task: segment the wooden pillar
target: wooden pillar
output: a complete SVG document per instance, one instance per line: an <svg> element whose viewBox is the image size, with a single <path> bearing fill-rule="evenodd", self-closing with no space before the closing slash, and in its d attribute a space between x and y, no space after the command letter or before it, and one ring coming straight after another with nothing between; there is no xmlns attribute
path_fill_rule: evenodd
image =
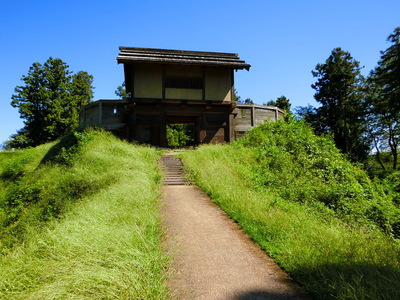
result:
<svg viewBox="0 0 400 300"><path fill-rule="evenodd" d="M103 106L101 100L99 103L99 108L98 106L99 110L98 114L99 120L99 124L101 127L102 123L102 108Z"/></svg>
<svg viewBox="0 0 400 300"><path fill-rule="evenodd" d="M199 140L199 144L202 144L204 140L206 137L206 118L206 114L204 113L203 112L200 116L200 121L199 119L200 126L199 131L200 129L200 135L199 133L200 138Z"/></svg>
<svg viewBox="0 0 400 300"><path fill-rule="evenodd" d="M205 101L206 99L206 71L204 66L202 69L202 100Z"/></svg>
<svg viewBox="0 0 400 300"><path fill-rule="evenodd" d="M234 71L232 68L231 73L231 101L234 101L234 96L235 98L234 91L235 93L234 86Z"/></svg>
<svg viewBox="0 0 400 300"><path fill-rule="evenodd" d="M255 109L254 105L252 105L251 110L251 126L255 126Z"/></svg>
<svg viewBox="0 0 400 300"><path fill-rule="evenodd" d="M166 67L164 64L162 67L162 99L165 99L166 94L165 90L166 74Z"/></svg>
<svg viewBox="0 0 400 300"><path fill-rule="evenodd" d="M201 116L199 117L197 117L195 121L195 145L199 145L201 140L200 133L201 135Z"/></svg>
<svg viewBox="0 0 400 300"><path fill-rule="evenodd" d="M166 125L167 127L166 120L166 113L163 109L162 111L161 109L159 117L158 128L155 128L156 134L155 132L156 136L158 133L158 140L156 144L160 145L162 147L168 147L167 134Z"/></svg>
<svg viewBox="0 0 400 300"><path fill-rule="evenodd" d="M135 107L132 107L132 105L129 105L128 108L128 124L129 124L128 128L128 132L129 140L132 141L136 139L135 133L136 121L136 111Z"/></svg>
<svg viewBox="0 0 400 300"><path fill-rule="evenodd" d="M230 116L228 116L230 115L226 116L225 122L223 123L224 129L224 141L226 142L230 142L230 125L229 127L230 120Z"/></svg>
<svg viewBox="0 0 400 300"><path fill-rule="evenodd" d="M130 94L131 97L134 97L133 93L134 89L133 84L134 86L134 65L132 64L124 64L124 76L126 93L129 94Z"/></svg>
<svg viewBox="0 0 400 300"><path fill-rule="evenodd" d="M234 121L235 123L234 115L231 113L230 112L228 125L229 127L229 141L227 142L232 142L234 139L234 132L235 126Z"/></svg>

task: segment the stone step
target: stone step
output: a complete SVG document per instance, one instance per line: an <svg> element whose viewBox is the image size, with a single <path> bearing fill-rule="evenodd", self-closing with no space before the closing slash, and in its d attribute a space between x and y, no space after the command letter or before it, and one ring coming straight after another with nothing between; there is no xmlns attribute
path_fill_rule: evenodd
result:
<svg viewBox="0 0 400 300"><path fill-rule="evenodd" d="M163 155L160 160L162 167L164 171L164 182L163 180L164 185L190 185L190 183L186 180L185 175L183 169L183 165L180 159L176 157L172 154L170 153L166 153L168 154Z"/></svg>

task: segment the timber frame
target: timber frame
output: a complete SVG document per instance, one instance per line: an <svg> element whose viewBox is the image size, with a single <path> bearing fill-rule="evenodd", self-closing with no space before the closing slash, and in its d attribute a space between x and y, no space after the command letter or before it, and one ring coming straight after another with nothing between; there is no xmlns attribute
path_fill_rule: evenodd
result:
<svg viewBox="0 0 400 300"><path fill-rule="evenodd" d="M130 98L129 139L160 146L167 146L166 124L183 123L193 125L195 134L194 138L195 144L229 142L234 139L233 122L235 105L234 96L234 70L243 69L249 70L250 65L239 59L238 54L209 52L173 50L125 47L120 47L120 52L117 58L118 63L124 64L124 69L126 90Z"/></svg>
<svg viewBox="0 0 400 300"><path fill-rule="evenodd" d="M241 128L238 133L247 131L253 125L254 119L249 127L235 102L234 88L234 71L244 69L249 70L251 66L239 58L237 54L228 53L175 50L145 48L119 47L120 52L116 61L124 66L125 86L127 94L127 99L118 101L102 100L91 103L84 108L81 117L81 127L92 125L99 125L114 132L121 137L130 140L162 147L167 147L167 124L191 124L194 129L194 144L230 142L237 137L236 123L240 122ZM250 110L256 119L255 109L261 112L262 118L278 119L284 113L274 108L270 108L271 113L263 113L267 109L254 107Z"/></svg>

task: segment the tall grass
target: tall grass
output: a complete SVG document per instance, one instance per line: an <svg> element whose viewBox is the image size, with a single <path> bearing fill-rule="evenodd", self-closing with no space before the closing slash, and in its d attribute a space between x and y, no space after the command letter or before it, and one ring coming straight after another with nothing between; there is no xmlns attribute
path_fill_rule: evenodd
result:
<svg viewBox="0 0 400 300"><path fill-rule="evenodd" d="M158 208L159 186L161 177L157 165L159 154L152 148L134 146L118 140L107 133L89 132L80 137L72 144L64 140L59 144L53 144L51 150L42 152L35 148L28 151L37 151L30 162L35 168L23 167L23 175L12 179L2 169L3 183L7 181L9 185L23 185L34 184L38 189L38 195L36 200L23 206L11 220L4 213L8 207L3 203L3 226L1 239L4 251L0 258L0 298L5 299L162 299L168 298L168 291L164 285L167 260L160 247L161 235L159 224ZM0 160L8 160L8 165L13 164L14 160L24 156L24 150L17 154L6 153L7 158L0 156ZM9 197L10 189L3 186L3 202Z"/></svg>
<svg viewBox="0 0 400 300"><path fill-rule="evenodd" d="M309 172L319 173L317 167L309 165L307 170L297 162L301 160L294 148L292 153L288 152L294 159L290 161L280 161L286 154L282 145L267 146L271 141L264 141L260 132L246 138L260 139L250 146L246 146L246 141L239 141L231 145L209 145L200 147L194 151L185 151L182 156L195 181L268 253L296 280L305 286L308 291L318 299L400 299L400 250L398 245L390 235L368 218L346 216L341 209L336 210L327 203L315 200L301 201L301 192L309 190L311 195L315 188L323 187L321 182L316 186L316 181L310 176L308 182L301 176ZM350 171L336 184L352 183L369 197L375 192L380 198L379 189L368 185L373 184L355 168L354 175L363 184L358 185L346 176L351 176ZM294 135L287 142L301 148L316 141L306 139L300 132L307 129L295 129L290 125L266 125L263 130L276 130L282 126ZM331 163L343 168L348 164L340 155L332 154L336 159ZM308 154L315 160L324 160L326 153L320 151L316 157L310 150ZM272 154L266 157L271 163L267 165L260 161L260 153L268 153ZM295 172L291 164L304 172L297 172L298 181L291 175L284 172ZM364 204L363 199L350 198L349 202L354 201L359 205ZM329 142L319 141L324 147L330 148ZM346 207L346 198L340 198L340 204ZM284 182L285 175L290 181ZM297 185L301 181L303 186Z"/></svg>

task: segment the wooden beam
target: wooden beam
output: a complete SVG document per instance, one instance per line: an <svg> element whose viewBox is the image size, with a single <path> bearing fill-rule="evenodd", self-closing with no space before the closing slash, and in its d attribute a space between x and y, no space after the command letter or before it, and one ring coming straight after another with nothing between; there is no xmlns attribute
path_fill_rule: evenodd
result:
<svg viewBox="0 0 400 300"><path fill-rule="evenodd" d="M204 66L202 69L202 100L205 101L206 99L206 71Z"/></svg>
<svg viewBox="0 0 400 300"><path fill-rule="evenodd" d="M167 98L165 97L166 93L165 91L166 75L166 67L164 64L162 67L162 99L163 99Z"/></svg>
<svg viewBox="0 0 400 300"><path fill-rule="evenodd" d="M233 101L235 96L234 93L235 95L234 90L234 69L231 69L231 101Z"/></svg>

